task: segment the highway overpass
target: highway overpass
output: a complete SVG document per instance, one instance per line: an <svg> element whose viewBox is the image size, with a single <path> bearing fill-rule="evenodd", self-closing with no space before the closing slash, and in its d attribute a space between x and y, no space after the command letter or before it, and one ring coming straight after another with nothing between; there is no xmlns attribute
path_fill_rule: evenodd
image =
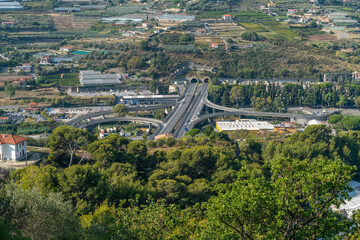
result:
<svg viewBox="0 0 360 240"><path fill-rule="evenodd" d="M114 113L111 111L98 111L100 112L89 113L73 119L67 122L66 125L75 127L75 126L81 122L95 117L108 115ZM128 110L129 112L146 111L152 110L169 107L173 106L177 103L167 103L169 104L165 104L150 106L139 106L129 107Z"/></svg>
<svg viewBox="0 0 360 240"><path fill-rule="evenodd" d="M116 122L121 122L121 121L125 122L129 121L134 122L138 122L150 124L157 126L157 128L153 134L148 137L148 139L153 140L155 136L159 134L160 131L164 128L164 124L162 121L154 119L149 118L135 117L116 117L118 118L113 118L94 120L82 123L76 126L78 128L86 128L90 126L107 123Z"/></svg>

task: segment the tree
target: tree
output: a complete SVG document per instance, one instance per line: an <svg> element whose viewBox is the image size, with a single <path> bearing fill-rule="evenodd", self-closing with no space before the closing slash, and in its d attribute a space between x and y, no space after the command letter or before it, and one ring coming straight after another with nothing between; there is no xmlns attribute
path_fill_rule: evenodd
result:
<svg viewBox="0 0 360 240"><path fill-rule="evenodd" d="M249 175L249 171L245 167L241 170L236 181L232 184L218 187L218 196L212 198L206 206L208 219L211 224L208 231L214 234L211 238L222 239L257 239L259 235L264 239L308 239L331 238L338 234L346 231L350 223L345 219L336 218L330 206L338 206L349 198L348 192L349 188L348 183L352 178L353 167L348 166L339 159L331 160L320 158L311 161L282 158L268 162L270 175L253 178Z"/></svg>
<svg viewBox="0 0 360 240"><path fill-rule="evenodd" d="M95 209L96 204L103 202L106 198L106 194L108 191L107 185L105 180L105 176L100 170L98 166L87 164L82 166L78 165L74 165L65 169L62 174L59 174L59 183L65 196L69 200L71 200L76 207L76 212L82 214L87 213Z"/></svg>
<svg viewBox="0 0 360 240"><path fill-rule="evenodd" d="M81 149L85 149L89 143L91 139L90 134L86 130L78 129L74 127L67 126L63 126L55 129L49 138L49 147L51 151L49 156L49 160L54 161L64 160L64 157L69 156L69 161L68 166L70 167L72 165L76 152Z"/></svg>
<svg viewBox="0 0 360 240"><path fill-rule="evenodd" d="M200 129L192 129L188 131L185 135L185 136L189 136L194 137L198 134L201 133Z"/></svg>
<svg viewBox="0 0 360 240"><path fill-rule="evenodd" d="M246 32L242 33L241 37L243 40L252 41L258 41L259 39L259 37L257 33L255 32Z"/></svg>
<svg viewBox="0 0 360 240"><path fill-rule="evenodd" d="M104 164L110 164L114 162L126 162L127 160L126 154L125 154L127 146L130 142L129 139L120 136L116 134L112 134L98 141L94 141L94 142L88 145L88 151L94 159Z"/></svg>
<svg viewBox="0 0 360 240"><path fill-rule="evenodd" d="M156 93L157 87L156 86L157 84L155 80L153 80L149 82L149 91L154 94Z"/></svg>
<svg viewBox="0 0 360 240"><path fill-rule="evenodd" d="M245 94L244 90L242 86L234 86L230 91L230 99L231 103L237 106L242 106L246 105L244 103Z"/></svg>
<svg viewBox="0 0 360 240"><path fill-rule="evenodd" d="M129 154L129 158L132 158L132 162L136 167L137 170L141 170L141 169L145 163L145 161L147 154L147 148L144 142L140 141L134 141L128 144L127 153Z"/></svg>
<svg viewBox="0 0 360 240"><path fill-rule="evenodd" d="M10 100L14 95L15 97L15 88L11 85L13 84L8 84L5 88L5 92L6 94L9 98Z"/></svg>
<svg viewBox="0 0 360 240"><path fill-rule="evenodd" d="M132 70L136 70L142 68L143 64L143 60L140 58L136 56L134 56L128 61L127 66L128 68Z"/></svg>
<svg viewBox="0 0 360 240"><path fill-rule="evenodd" d="M32 239L78 239L82 237L76 235L78 227L77 220L74 214L72 206L70 202L65 201L60 193L49 193L45 195L41 194L36 190L32 189L28 190L23 190L14 183L3 184L0 190L0 222L5 221L11 228L19 230L23 235Z"/></svg>
<svg viewBox="0 0 360 240"><path fill-rule="evenodd" d="M112 111L117 114L119 115L117 116L125 116L128 112L128 107L126 105L122 104L118 104L114 106L113 105Z"/></svg>

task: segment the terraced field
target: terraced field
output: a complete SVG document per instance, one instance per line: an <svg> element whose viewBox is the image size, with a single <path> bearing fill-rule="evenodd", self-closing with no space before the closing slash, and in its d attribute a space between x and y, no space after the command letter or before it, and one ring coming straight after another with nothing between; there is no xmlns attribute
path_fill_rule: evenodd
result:
<svg viewBox="0 0 360 240"><path fill-rule="evenodd" d="M235 23L211 23L213 24L209 24L210 29L217 33L220 37L227 38L235 38L240 37L240 36L246 29L241 26L240 26Z"/></svg>
<svg viewBox="0 0 360 240"><path fill-rule="evenodd" d="M53 17L55 28L59 31L64 32L79 31L83 31L95 24L97 20L96 18L76 17L75 17L71 14L52 14L51 16Z"/></svg>

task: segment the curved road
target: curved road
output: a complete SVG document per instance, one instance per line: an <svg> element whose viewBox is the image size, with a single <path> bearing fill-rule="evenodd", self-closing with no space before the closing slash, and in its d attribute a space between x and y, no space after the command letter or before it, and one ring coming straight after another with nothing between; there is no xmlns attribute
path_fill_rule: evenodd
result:
<svg viewBox="0 0 360 240"><path fill-rule="evenodd" d="M151 135L150 134L149 139L153 140L155 136L159 134L160 131L164 128L164 124L162 121L154 119L149 118L135 117L120 117L116 118L112 118L104 119L94 120L87 122L82 123L75 127L80 128L84 128L95 125L99 124L112 122L127 121L133 121L145 123L153 124L157 126L157 128L155 132Z"/></svg>
<svg viewBox="0 0 360 240"><path fill-rule="evenodd" d="M112 113L111 109L110 111L103 111L92 113L86 114L78 117L67 122L66 125L75 127L78 124L83 121L87 119L91 119L91 118L103 115L107 115ZM127 110L130 112L139 111L144 111L151 110L168 107L175 105L177 103L171 103L169 104L165 104L152 106L142 107L131 107Z"/></svg>
<svg viewBox="0 0 360 240"><path fill-rule="evenodd" d="M225 111L225 113L231 113L234 115L239 115L258 116L279 117L289 118L293 118L314 119L321 119L325 118L328 114L313 115L298 114L292 113L283 113L269 112L251 111L244 109L238 109L220 106L209 101L206 96L205 101L205 105L214 109Z"/></svg>

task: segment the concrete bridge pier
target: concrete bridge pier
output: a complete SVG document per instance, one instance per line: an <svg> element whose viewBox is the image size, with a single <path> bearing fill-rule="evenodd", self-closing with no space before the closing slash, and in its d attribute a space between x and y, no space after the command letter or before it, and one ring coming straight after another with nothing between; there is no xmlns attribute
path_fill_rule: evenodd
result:
<svg viewBox="0 0 360 240"><path fill-rule="evenodd" d="M149 134L150 134L152 130L152 125L153 124L149 123L149 129L148 127L149 132L148 130Z"/></svg>
<svg viewBox="0 0 360 240"><path fill-rule="evenodd" d="M154 110L152 110L152 115L154 118L155 112L154 114Z"/></svg>
<svg viewBox="0 0 360 240"><path fill-rule="evenodd" d="M138 111L136 111L136 117L138 117Z"/></svg>
<svg viewBox="0 0 360 240"><path fill-rule="evenodd" d="M101 115L101 118L104 119L105 119L105 115Z"/></svg>

